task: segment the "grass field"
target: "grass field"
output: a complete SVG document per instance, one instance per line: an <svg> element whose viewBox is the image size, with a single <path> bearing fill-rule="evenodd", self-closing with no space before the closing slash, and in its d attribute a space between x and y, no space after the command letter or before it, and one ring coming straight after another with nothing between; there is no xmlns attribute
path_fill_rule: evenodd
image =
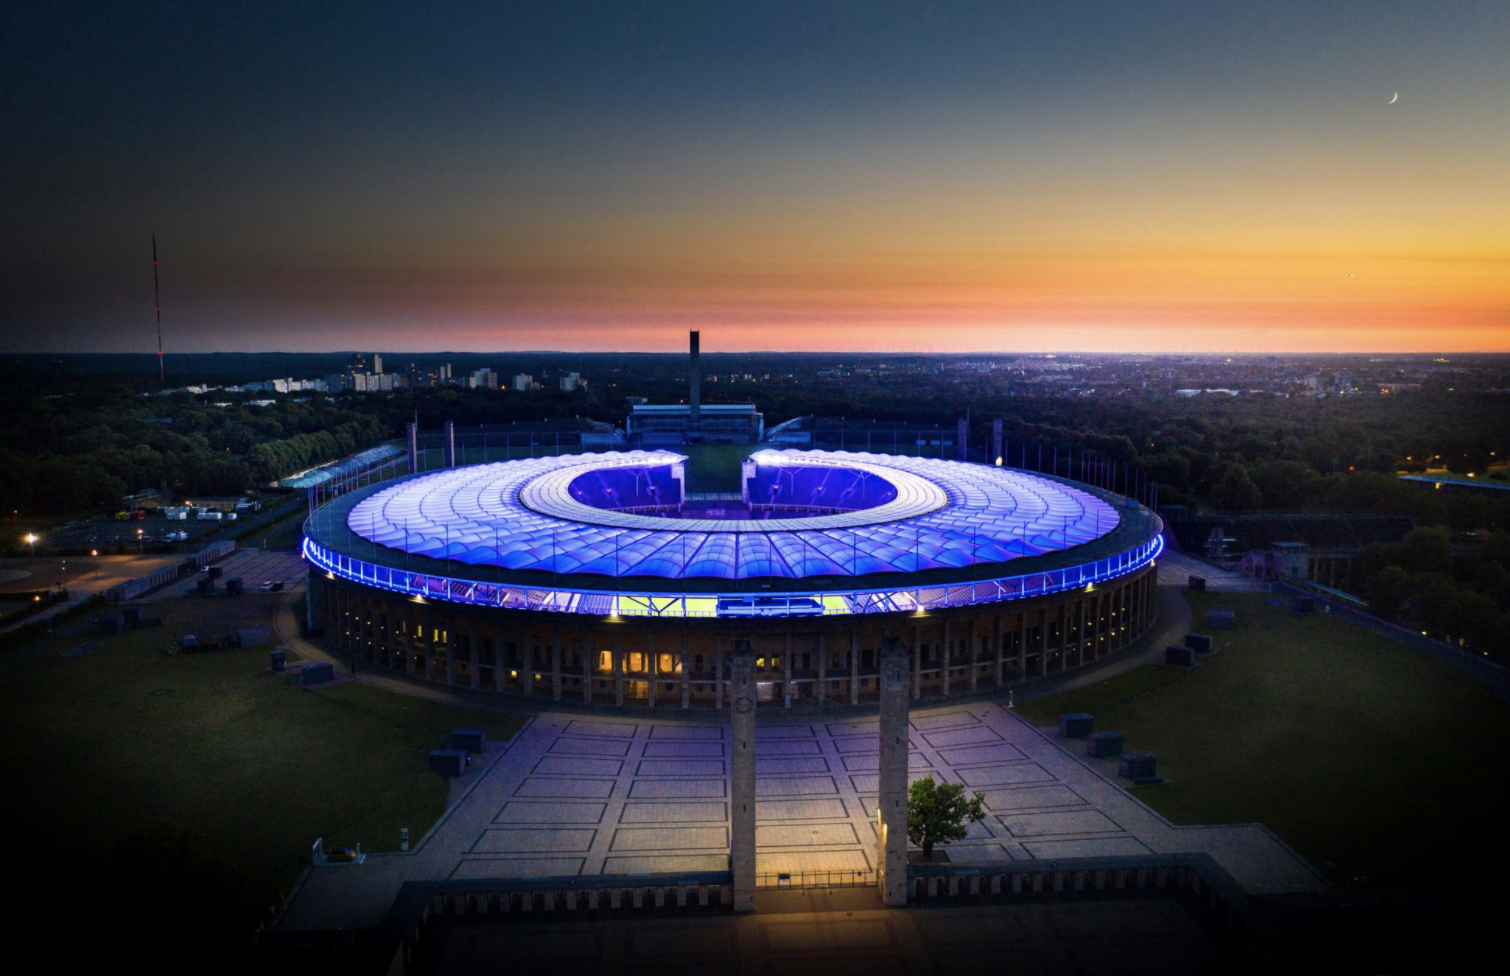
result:
<svg viewBox="0 0 1510 976"><path fill-rule="evenodd" d="M1510 741L1510 709L1474 679L1440 662L1325 615L1300 617L1265 602L1265 594L1191 594L1196 621L1207 607L1236 608L1238 627L1232 632L1211 631L1222 649L1208 664L1190 672L1148 666L1083 689L1018 705L1018 711L1038 725L1054 724L1063 711L1090 711L1098 729L1124 731L1129 748L1154 750L1169 784L1135 788L1136 795L1178 824L1263 822L1337 881L1368 874L1374 883L1421 883L1462 873L1503 841L1498 819L1509 796L1505 750Z"/></svg>
<svg viewBox="0 0 1510 976"><path fill-rule="evenodd" d="M266 648L170 656L164 650L181 631L220 635L237 626L268 625L277 596L250 594L236 599L170 598L151 605L164 619L164 627L105 638L86 633L52 642L40 651L0 668L0 765L5 771L7 817L58 870L86 870L90 862L104 863L143 834L166 828L190 828L203 849L235 869L229 886L267 899L293 882L315 837L374 851L397 849L399 827L408 826L416 842L447 805L448 782L426 770L426 751L444 745L453 726L485 727L493 738L509 738L519 725L513 718L421 701L350 683L319 691L268 673ZM94 646L76 659L62 656L86 643Z"/></svg>

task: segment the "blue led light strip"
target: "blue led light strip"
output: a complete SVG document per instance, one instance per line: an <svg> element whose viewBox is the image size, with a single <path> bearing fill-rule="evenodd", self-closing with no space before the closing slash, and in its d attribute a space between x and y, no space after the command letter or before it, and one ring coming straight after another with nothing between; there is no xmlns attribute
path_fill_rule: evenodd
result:
<svg viewBox="0 0 1510 976"><path fill-rule="evenodd" d="M1079 565L1021 575L939 585L868 589L818 590L801 593L757 594L746 592L712 593L643 593L485 583L383 566L338 553L305 536L302 553L307 562L330 575L420 600L439 600L487 607L589 614L605 617L699 617L716 618L818 616L873 613L918 612L960 606L983 604L1068 592L1113 580L1152 564L1164 550L1162 535L1156 535L1134 548Z"/></svg>

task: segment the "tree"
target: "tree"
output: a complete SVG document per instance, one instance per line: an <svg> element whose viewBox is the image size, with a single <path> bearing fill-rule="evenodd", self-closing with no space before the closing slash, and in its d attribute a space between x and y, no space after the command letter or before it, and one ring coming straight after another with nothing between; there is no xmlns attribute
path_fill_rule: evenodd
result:
<svg viewBox="0 0 1510 976"><path fill-rule="evenodd" d="M1399 615L1413 591L1413 578L1399 565L1389 565L1373 576L1364 586L1364 594L1368 602L1369 613L1392 620Z"/></svg>
<svg viewBox="0 0 1510 976"><path fill-rule="evenodd" d="M965 798L963 784L937 783L929 776L913 783L909 789L907 834L909 840L922 846L924 860L931 860L933 847L938 843L947 843L965 838L967 823L984 819L983 794L976 793L973 798Z"/></svg>

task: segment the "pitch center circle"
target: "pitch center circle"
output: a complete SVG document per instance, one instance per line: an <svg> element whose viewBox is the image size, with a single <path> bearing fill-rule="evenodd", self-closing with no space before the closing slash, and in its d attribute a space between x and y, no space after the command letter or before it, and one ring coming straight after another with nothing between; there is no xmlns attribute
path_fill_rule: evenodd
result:
<svg viewBox="0 0 1510 976"><path fill-rule="evenodd" d="M627 480L603 478L598 486L591 483L595 474L671 469L670 465L647 466L643 459L624 458L559 468L533 477L519 489L519 503L536 513L575 522L610 527L664 531L766 533L850 528L918 517L945 507L949 500L944 488L913 472L852 459L832 463L812 456L793 461L773 452L760 452L751 458L757 469L757 491L774 490L763 498L744 498L760 510L785 517L747 518L673 516L665 513L681 501L679 491L648 476L631 485ZM805 482L837 480L829 499L821 498L827 484L797 486L797 472L808 473ZM831 507L836 509L819 515L791 515L792 508ZM869 491L874 504L852 507L856 489L863 504ZM832 474L832 479L813 479L811 472Z"/></svg>

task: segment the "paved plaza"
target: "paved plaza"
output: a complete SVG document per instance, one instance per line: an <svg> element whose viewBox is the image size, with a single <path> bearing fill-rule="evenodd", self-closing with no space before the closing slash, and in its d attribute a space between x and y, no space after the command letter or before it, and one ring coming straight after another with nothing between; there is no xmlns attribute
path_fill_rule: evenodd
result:
<svg viewBox="0 0 1510 976"><path fill-rule="evenodd" d="M454 804L412 853L372 855L359 867L325 867L311 871L282 924L287 928L361 927L378 922L404 881L727 870L729 849L729 730L712 715L601 715L560 712L538 714L506 747L493 746L453 794ZM917 708L911 715L910 774L961 783L983 794L989 816L947 851L953 863L1207 851L1250 893L1318 891L1326 882L1262 825L1175 827L1115 784L1115 765L1095 764L1050 730L1037 730L994 701ZM757 870L761 875L826 873L865 881L875 869L878 740L876 717L792 718L762 714L757 736Z"/></svg>

